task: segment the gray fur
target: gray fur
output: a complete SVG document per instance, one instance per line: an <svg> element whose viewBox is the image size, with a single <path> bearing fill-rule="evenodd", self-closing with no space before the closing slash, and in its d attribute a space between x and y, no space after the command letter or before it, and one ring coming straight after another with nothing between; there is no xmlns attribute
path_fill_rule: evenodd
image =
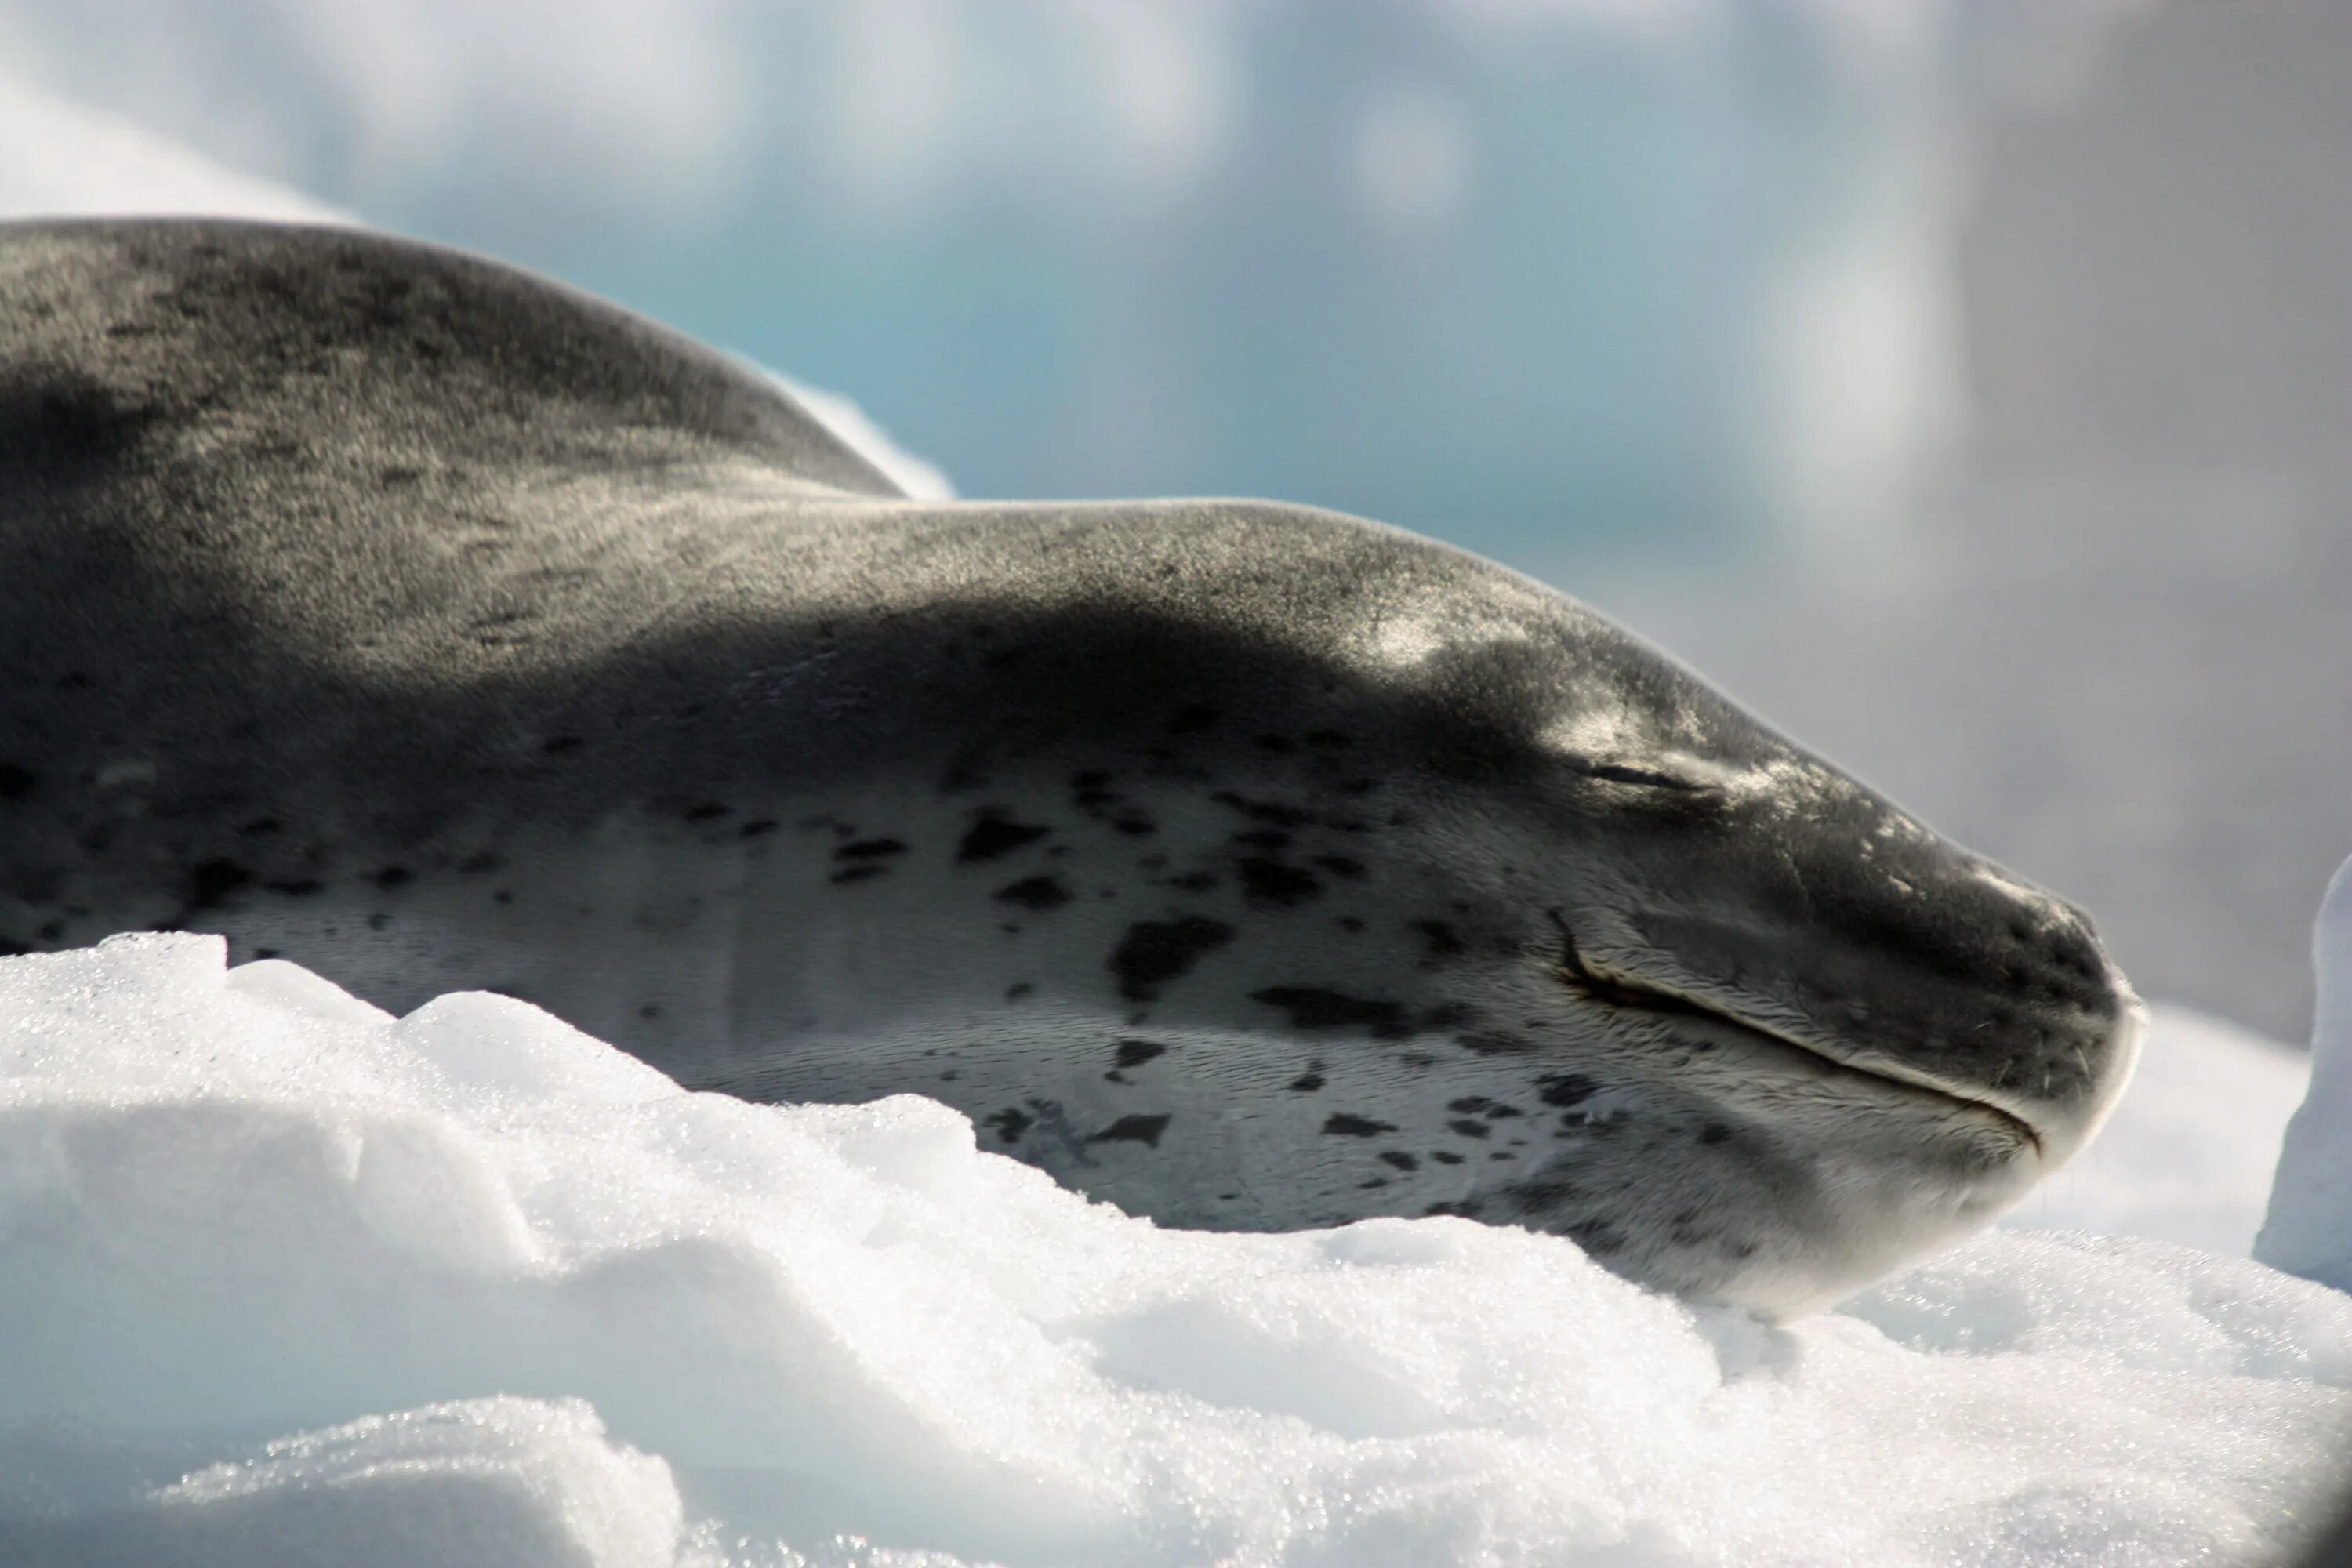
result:
<svg viewBox="0 0 2352 1568"><path fill-rule="evenodd" d="M937 504L910 502L775 389L673 334L541 280L453 253L346 231L142 220L0 227L0 937L47 949L149 926L223 931L238 959L281 953L395 1009L464 985L520 994L696 1085L775 1100L929 1093L971 1112L985 1142L1165 1223L1276 1228L1444 1211L1563 1231L1633 1279L1780 1311L1817 1303L1991 1215L2090 1135L2131 1067L2136 1008L2080 913L1945 841L1571 600L1454 549L1336 514L1246 500Z"/></svg>

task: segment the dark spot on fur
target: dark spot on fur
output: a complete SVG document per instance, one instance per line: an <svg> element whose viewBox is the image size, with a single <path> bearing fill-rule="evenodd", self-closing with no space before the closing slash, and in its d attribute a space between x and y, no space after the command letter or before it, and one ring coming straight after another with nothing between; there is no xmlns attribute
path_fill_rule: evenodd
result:
<svg viewBox="0 0 2352 1568"><path fill-rule="evenodd" d="M861 840L839 846L833 851L835 860L874 860L907 853L908 846L893 837Z"/></svg>
<svg viewBox="0 0 2352 1568"><path fill-rule="evenodd" d="M1168 1048L1164 1044L1148 1040L1129 1038L1116 1042L1115 1065L1121 1069L1136 1068L1166 1053Z"/></svg>
<svg viewBox="0 0 2352 1568"><path fill-rule="evenodd" d="M1245 896L1253 902L1290 908L1322 892L1322 884L1308 872L1263 857L1250 857L1237 862Z"/></svg>
<svg viewBox="0 0 2352 1568"><path fill-rule="evenodd" d="M215 908L229 895L252 881L252 873L245 868L224 858L201 862L191 869L188 900L191 912Z"/></svg>
<svg viewBox="0 0 2352 1568"><path fill-rule="evenodd" d="M1232 836L1234 842L1269 853L1276 853L1287 847L1290 842L1290 834L1278 829L1260 828L1240 831Z"/></svg>
<svg viewBox="0 0 2352 1568"><path fill-rule="evenodd" d="M1423 936L1427 945L1427 954L1433 960L1447 958L1460 954L1464 950L1464 944L1449 924L1437 921L1421 921L1413 923L1413 929Z"/></svg>
<svg viewBox="0 0 2352 1568"><path fill-rule="evenodd" d="M37 784L37 776L26 769L12 763L0 762L0 799L11 802L22 801L29 795Z"/></svg>
<svg viewBox="0 0 2352 1568"><path fill-rule="evenodd" d="M1287 754L1296 750L1296 743L1286 736L1272 733L1260 733L1253 737L1253 742L1258 749L1276 754Z"/></svg>
<svg viewBox="0 0 2352 1568"><path fill-rule="evenodd" d="M1320 987L1270 987L1250 994L1253 1000L1286 1011L1293 1028L1363 1027L1379 1037L1391 1037L1407 1032L1401 1005L1391 1001L1359 999Z"/></svg>
<svg viewBox="0 0 2352 1568"><path fill-rule="evenodd" d="M1234 933L1230 924L1197 916L1186 916L1171 921L1140 921L1131 924L1108 964L1118 977L1121 995L1130 1001L1156 1000L1160 986L1189 973L1203 954L1231 941Z"/></svg>
<svg viewBox="0 0 2352 1568"><path fill-rule="evenodd" d="M1015 984L1008 988L1005 994L1005 1001L1012 1002L1023 1000L1034 994L1034 987L1032 984L1024 982Z"/></svg>
<svg viewBox="0 0 2352 1568"><path fill-rule="evenodd" d="M1017 1107L1007 1107L983 1118L983 1124L996 1131L1003 1142L1008 1146L1017 1144L1023 1133L1034 1124L1034 1118Z"/></svg>
<svg viewBox="0 0 2352 1568"><path fill-rule="evenodd" d="M1463 1163L1463 1156L1450 1152L1433 1152L1429 1157L1437 1163L1451 1165Z"/></svg>
<svg viewBox="0 0 2352 1568"><path fill-rule="evenodd" d="M771 818L761 818L745 822L739 829L739 837L748 839L774 832L778 829L779 822Z"/></svg>
<svg viewBox="0 0 2352 1568"><path fill-rule="evenodd" d="M241 834L250 836L268 836L282 832L282 824L278 818L266 816L250 820L238 829Z"/></svg>
<svg viewBox="0 0 2352 1568"><path fill-rule="evenodd" d="M1193 703L1180 707L1170 715L1165 723L1166 731L1172 734L1199 733L1222 721L1223 715L1218 710L1202 704Z"/></svg>
<svg viewBox="0 0 2352 1568"><path fill-rule="evenodd" d="M1040 875L1023 879L998 889L992 896L995 900L1036 910L1050 910L1069 902L1073 896L1055 877Z"/></svg>
<svg viewBox="0 0 2352 1568"><path fill-rule="evenodd" d="M1212 890L1219 885L1219 878L1205 872L1191 872L1169 879L1169 885L1186 891L1202 892Z"/></svg>
<svg viewBox="0 0 2352 1568"><path fill-rule="evenodd" d="M268 890L287 896L306 897L317 895L324 890L324 883L315 879L295 879L272 881L266 885Z"/></svg>
<svg viewBox="0 0 2352 1568"><path fill-rule="evenodd" d="M1475 1032L1455 1035L1455 1044L1477 1055L1521 1054L1532 1048L1522 1037L1493 1032Z"/></svg>
<svg viewBox="0 0 2352 1568"><path fill-rule="evenodd" d="M1727 1141L1732 1137L1732 1131L1727 1125L1718 1122L1708 1122L1702 1130L1699 1140L1701 1143L1710 1145L1719 1144Z"/></svg>
<svg viewBox="0 0 2352 1568"><path fill-rule="evenodd" d="M1130 837L1142 837L1150 835L1157 831L1155 821L1144 814L1130 811L1115 818L1112 823L1114 829L1123 835Z"/></svg>
<svg viewBox="0 0 2352 1568"><path fill-rule="evenodd" d="M1286 1087L1293 1092L1313 1092L1324 1087L1327 1080L1321 1072L1309 1072L1291 1080Z"/></svg>
<svg viewBox="0 0 2352 1568"><path fill-rule="evenodd" d="M46 942L56 942L63 936L66 928L63 922L52 920L37 929L36 934L37 939Z"/></svg>
<svg viewBox="0 0 2352 1568"><path fill-rule="evenodd" d="M583 738L577 735L566 734L551 737L543 742L541 749L543 754L553 756L572 754L581 750L585 744Z"/></svg>
<svg viewBox="0 0 2352 1568"><path fill-rule="evenodd" d="M1538 1175L1512 1186L1508 1194L1524 1210L1557 1211L1580 1195L1580 1190L1574 1181L1560 1176Z"/></svg>
<svg viewBox="0 0 2352 1568"><path fill-rule="evenodd" d="M958 861L965 863L992 860L1046 836L1051 830L1047 826L1015 823L997 811L985 812L966 833L958 848Z"/></svg>
<svg viewBox="0 0 2352 1568"><path fill-rule="evenodd" d="M659 1005L649 1004L639 1006L638 1016L649 1020L661 1018L664 1015L664 1010Z"/></svg>
<svg viewBox="0 0 2352 1568"><path fill-rule="evenodd" d="M1212 795L1212 799L1253 819L1279 827L1296 828L1307 826L1312 821L1312 815L1298 808L1278 803L1248 800L1233 792L1222 791Z"/></svg>
<svg viewBox="0 0 2352 1568"><path fill-rule="evenodd" d="M1471 1113L1485 1110L1494 1103L1489 1098L1483 1096L1469 1096L1449 1101L1446 1110L1457 1113Z"/></svg>
<svg viewBox="0 0 2352 1568"><path fill-rule="evenodd" d="M137 446L160 410L126 402L92 381L68 384L58 378L46 387L27 374L18 374L15 384L0 394L0 447L39 493L44 478L65 481L115 462Z"/></svg>
<svg viewBox="0 0 2352 1568"><path fill-rule="evenodd" d="M1419 1162L1415 1156L1410 1153L1397 1151L1386 1151L1378 1155L1381 1161L1401 1171L1411 1172L1418 1169Z"/></svg>
<svg viewBox="0 0 2352 1568"><path fill-rule="evenodd" d="M273 947L257 947L254 950L253 958L257 961L273 959L280 956L280 950Z"/></svg>
<svg viewBox="0 0 2352 1568"><path fill-rule="evenodd" d="M487 874L500 868L504 863L501 858L493 852L482 851L470 856L457 865L457 869L460 874L468 875Z"/></svg>
<svg viewBox="0 0 2352 1568"><path fill-rule="evenodd" d="M1582 1074L1546 1075L1538 1080L1540 1099L1545 1105L1556 1108L1566 1108L1580 1104L1597 1091L1599 1086L1590 1078Z"/></svg>
<svg viewBox="0 0 2352 1568"><path fill-rule="evenodd" d="M414 874L409 868L395 865L388 865L372 874L368 879L380 889L389 890L404 886L414 880Z"/></svg>
<svg viewBox="0 0 2352 1568"><path fill-rule="evenodd" d="M1107 1128L1091 1135L1087 1141L1090 1143L1115 1142L1136 1142L1155 1149L1172 1117L1167 1114L1133 1114L1122 1117Z"/></svg>
<svg viewBox="0 0 2352 1568"><path fill-rule="evenodd" d="M1360 933L1365 928L1361 919L1352 916L1338 917L1335 923L1342 930L1350 933Z"/></svg>
<svg viewBox="0 0 2352 1568"><path fill-rule="evenodd" d="M732 808L723 804L712 802L705 802L691 806L684 814L685 819L690 822L702 822L714 820L730 814Z"/></svg>
<svg viewBox="0 0 2352 1568"><path fill-rule="evenodd" d="M1369 1137L1397 1131L1396 1125L1385 1121L1343 1113L1336 1113L1328 1118L1321 1130L1324 1134L1360 1137Z"/></svg>
<svg viewBox="0 0 2352 1568"><path fill-rule="evenodd" d="M1478 1139L1486 1139L1492 1131L1486 1123L1465 1118L1452 1121L1447 1123L1450 1130L1461 1136Z"/></svg>
<svg viewBox="0 0 2352 1568"><path fill-rule="evenodd" d="M828 879L835 884L848 884L861 881L886 874L887 867L869 863L852 866L834 872Z"/></svg>
<svg viewBox="0 0 2352 1568"><path fill-rule="evenodd" d="M1318 855L1312 858L1312 864L1334 875L1350 879L1362 878L1365 869L1361 862L1348 857L1336 855Z"/></svg>

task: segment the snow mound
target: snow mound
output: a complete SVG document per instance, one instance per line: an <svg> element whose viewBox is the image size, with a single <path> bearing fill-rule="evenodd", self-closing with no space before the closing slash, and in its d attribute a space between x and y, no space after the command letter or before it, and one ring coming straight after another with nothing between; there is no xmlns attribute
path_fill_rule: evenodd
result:
<svg viewBox="0 0 2352 1568"><path fill-rule="evenodd" d="M1951 1564L2278 1561L2326 1522L2352 1419L2352 1299L2246 1262L2123 1238L1992 1234L1820 1318L1782 1328L1646 1294L1598 1269L1568 1241L1441 1218L1267 1237L1160 1231L976 1148L962 1117L911 1096L854 1108L774 1108L694 1093L518 1001L448 995L397 1020L279 961L227 969L217 938L148 935L0 962L0 1559L7 1562L1033 1564L1590 1563Z"/></svg>

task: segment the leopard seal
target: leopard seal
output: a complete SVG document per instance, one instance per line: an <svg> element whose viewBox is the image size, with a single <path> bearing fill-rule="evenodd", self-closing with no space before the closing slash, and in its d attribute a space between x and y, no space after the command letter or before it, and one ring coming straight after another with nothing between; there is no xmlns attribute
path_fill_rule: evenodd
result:
<svg viewBox="0 0 2352 1568"><path fill-rule="evenodd" d="M1781 1314L1820 1304L1996 1214L2093 1134L2136 1055L2137 1005L2081 912L1937 834L1571 599L1465 552L1370 522L1268 501L914 502L759 375L646 321L520 270L359 230L128 219L0 227L0 937L44 950L149 927L222 932L238 959L281 954L394 1009L458 986L516 994L700 1087L761 1100L856 1100L917 1090L970 1112L982 1142L1165 1224L1275 1229L1442 1212L1560 1232L1637 1282Z"/></svg>

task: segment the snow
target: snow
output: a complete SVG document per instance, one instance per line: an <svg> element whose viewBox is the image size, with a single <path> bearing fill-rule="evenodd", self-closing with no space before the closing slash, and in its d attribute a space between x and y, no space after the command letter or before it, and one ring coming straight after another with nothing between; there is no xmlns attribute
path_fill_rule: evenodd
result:
<svg viewBox="0 0 2352 1568"><path fill-rule="evenodd" d="M912 1096L860 1107L771 1108L694 1093L519 1001L448 995L395 1020L281 960L228 969L217 938L139 934L79 952L0 960L0 1560L177 1562L1349 1563L1515 1562L1993 1563L2278 1561L2327 1517L2352 1413L2352 1298L2239 1260L2138 1238L1995 1232L1821 1317L1780 1327L1644 1293L1600 1270L1566 1240L1448 1219L1380 1221L1302 1236L1224 1236L1158 1230L976 1147L964 1118Z"/></svg>

